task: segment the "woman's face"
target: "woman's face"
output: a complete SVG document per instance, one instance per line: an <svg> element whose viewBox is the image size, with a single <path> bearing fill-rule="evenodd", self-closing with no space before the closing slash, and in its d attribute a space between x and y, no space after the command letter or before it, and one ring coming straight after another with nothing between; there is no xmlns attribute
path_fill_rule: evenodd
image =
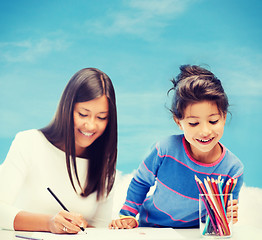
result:
<svg viewBox="0 0 262 240"><path fill-rule="evenodd" d="M75 140L76 156L81 156L84 151L86 147L90 146L96 139L102 135L108 123L109 111L109 106L107 97L105 95L86 102L79 102L75 104L74 109L74 124Z"/></svg>

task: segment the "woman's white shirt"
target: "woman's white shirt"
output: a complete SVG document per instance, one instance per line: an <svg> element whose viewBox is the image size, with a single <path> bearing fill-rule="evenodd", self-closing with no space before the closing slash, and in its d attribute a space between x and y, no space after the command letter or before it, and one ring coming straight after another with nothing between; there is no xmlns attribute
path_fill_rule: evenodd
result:
<svg viewBox="0 0 262 240"><path fill-rule="evenodd" d="M65 157L65 153L51 144L39 130L34 129L18 133L13 141L4 163L0 166L0 228L9 229L13 229L14 218L20 210L36 213L50 214L54 215L63 209L47 190L48 186L52 190L68 209L72 212L80 213L86 219L90 225L97 227L106 227L111 220L113 200L113 193L99 201L96 198L96 192L84 198L76 194L71 184L67 171ZM80 182L84 184L87 172L88 164L88 160L83 158L76 158L77 166Z"/></svg>

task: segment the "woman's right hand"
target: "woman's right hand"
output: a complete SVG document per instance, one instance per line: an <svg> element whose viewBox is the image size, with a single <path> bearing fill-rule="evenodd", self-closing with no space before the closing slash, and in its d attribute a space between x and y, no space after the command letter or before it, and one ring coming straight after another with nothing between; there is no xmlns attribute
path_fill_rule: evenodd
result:
<svg viewBox="0 0 262 240"><path fill-rule="evenodd" d="M81 227L85 228L88 226L88 222L79 214L74 213L65 211L63 210L51 218L50 217L49 226L50 232L55 233L62 234L60 233L68 234L72 234L77 233L82 230L79 228Z"/></svg>

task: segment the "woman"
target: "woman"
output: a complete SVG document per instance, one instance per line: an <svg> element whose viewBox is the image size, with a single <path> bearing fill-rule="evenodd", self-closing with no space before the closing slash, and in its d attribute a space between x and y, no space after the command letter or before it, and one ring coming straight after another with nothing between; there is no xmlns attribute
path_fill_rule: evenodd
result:
<svg viewBox="0 0 262 240"><path fill-rule="evenodd" d="M47 127L39 130L34 129L18 133L13 142L5 161L1 167L0 178L0 228L27 231L46 231L56 233L79 233L80 228L106 226L111 219L112 199L111 192L115 178L117 150L117 118L114 88L110 79L106 74L96 68L85 68L76 73L68 83L62 95L57 111L53 120ZM46 189L51 188L70 211L61 211L61 207Z"/></svg>

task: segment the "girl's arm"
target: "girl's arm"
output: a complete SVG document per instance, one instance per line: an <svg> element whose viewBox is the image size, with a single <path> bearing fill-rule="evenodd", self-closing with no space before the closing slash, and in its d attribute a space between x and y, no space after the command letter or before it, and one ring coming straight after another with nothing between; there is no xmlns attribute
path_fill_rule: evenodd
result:
<svg viewBox="0 0 262 240"><path fill-rule="evenodd" d="M138 221L136 220L136 216L139 212L141 206L149 190L151 185L147 183L146 185L145 181L143 184L137 180L136 179L136 175L131 181L127 192L127 196L124 204L120 211L120 218L115 220L112 220L108 227L111 229L129 229L134 228L138 226Z"/></svg>
<svg viewBox="0 0 262 240"><path fill-rule="evenodd" d="M159 155L156 146L151 152L147 158L141 163L133 178L132 179L127 192L127 196L124 204L120 212L120 219L114 220L109 224L109 228L117 228L115 229L124 228L133 228L138 226L138 223L135 217L139 212L142 205L150 189L150 187L154 186L157 173L163 159Z"/></svg>

